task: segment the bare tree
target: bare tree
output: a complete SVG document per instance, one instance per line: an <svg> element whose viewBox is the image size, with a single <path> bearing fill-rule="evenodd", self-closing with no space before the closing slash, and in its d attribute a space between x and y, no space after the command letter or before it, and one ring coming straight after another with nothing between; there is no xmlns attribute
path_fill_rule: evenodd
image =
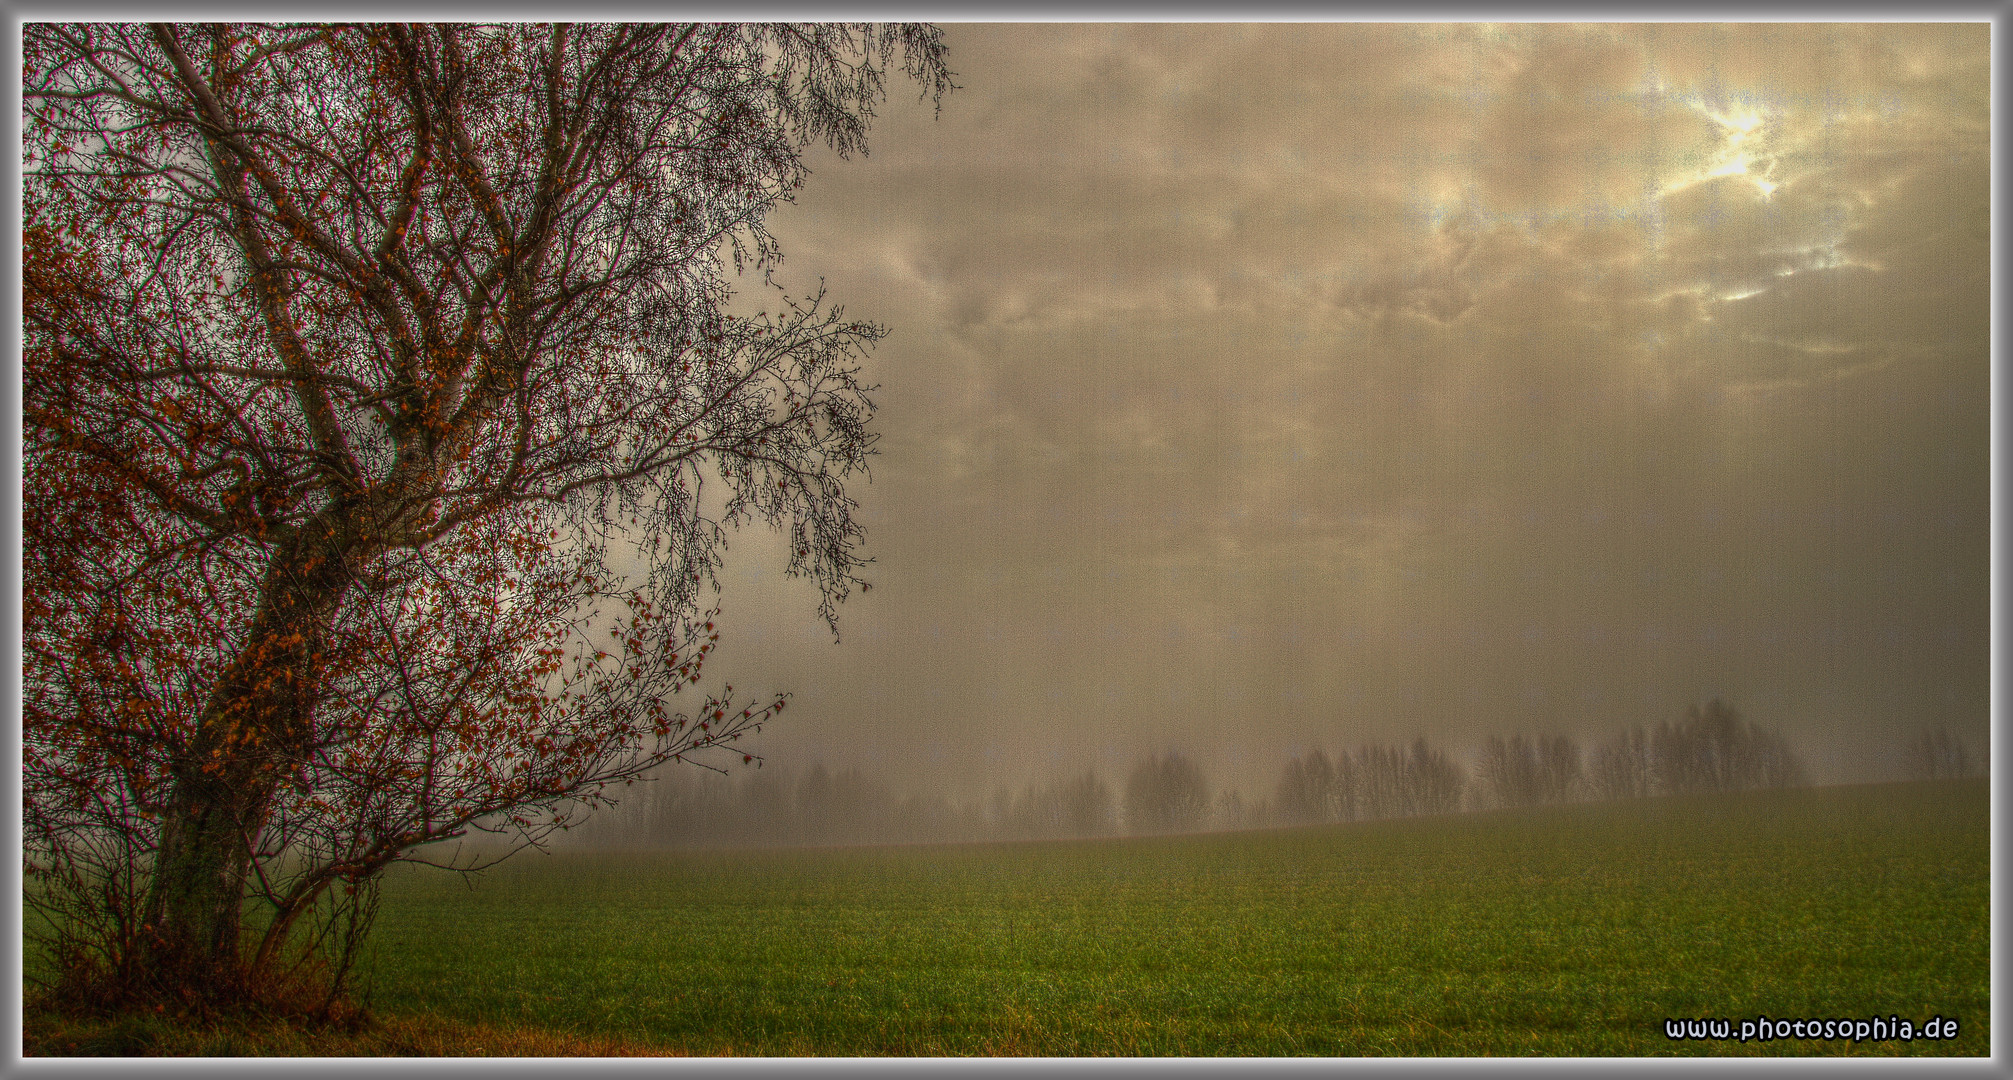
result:
<svg viewBox="0 0 2013 1080"><path fill-rule="evenodd" d="M1209 786L1201 771L1188 757L1174 751L1165 754L1141 759L1129 775L1124 798L1126 825L1134 833L1171 833L1196 831L1207 823L1211 806Z"/></svg>
<svg viewBox="0 0 2013 1080"><path fill-rule="evenodd" d="M1333 809L1337 821L1353 821L1368 816L1367 801L1362 769L1358 761L1345 751L1337 753L1334 762Z"/></svg>
<svg viewBox="0 0 2013 1080"><path fill-rule="evenodd" d="M1506 740L1498 736L1490 736L1485 742L1477 770L1480 779L1497 807L1520 807L1534 805L1541 801L1540 764L1536 747L1524 735L1518 734Z"/></svg>
<svg viewBox="0 0 2013 1080"><path fill-rule="evenodd" d="M1563 734L1532 739L1518 733L1507 740L1492 735L1485 743L1477 772L1496 806L1516 807L1565 802L1577 798L1584 784L1582 755L1577 742Z"/></svg>
<svg viewBox="0 0 2013 1080"><path fill-rule="evenodd" d="M1299 824L1312 824L1341 820L1342 816L1335 771L1326 754L1319 747L1302 754L1295 754L1285 765L1276 791L1276 803L1280 814L1286 821Z"/></svg>
<svg viewBox="0 0 2013 1080"><path fill-rule="evenodd" d="M1550 803L1563 803L1577 799L1584 784L1583 758L1579 745L1569 735L1557 734L1547 738L1540 738L1537 744L1539 755L1540 801Z"/></svg>
<svg viewBox="0 0 2013 1080"><path fill-rule="evenodd" d="M815 762L797 785L794 802L796 831L799 839L808 840L822 839L821 834L832 820L836 803L832 774L822 762Z"/></svg>
<svg viewBox="0 0 2013 1080"><path fill-rule="evenodd" d="M1588 781L1598 799L1615 800L1647 797L1651 793L1648 735L1639 724L1624 730L1595 748Z"/></svg>
<svg viewBox="0 0 2013 1080"><path fill-rule="evenodd" d="M765 216L803 186L810 143L857 151L892 68L940 95L951 87L939 37L929 28L765 25L138 25L37 23L24 27L24 775L28 863L72 929L101 916L80 938L106 992L219 1001L272 974L305 923L368 925L356 904L385 866L476 827L511 829L526 842L654 766L725 746L783 706L737 703L728 687L687 714L669 709L719 637L702 601L732 526L761 520L789 536L789 571L816 583L827 620L860 580L862 534L846 487L872 453L871 405L857 365L884 330L844 319L819 298L779 299L754 319L726 314L731 269L766 269L781 257ZM625 551L647 569L634 581L613 571Z"/></svg>
<svg viewBox="0 0 2013 1080"><path fill-rule="evenodd" d="M1382 745L1367 744L1358 748L1353 765L1356 810L1359 817L1371 820L1407 816L1416 812L1416 798L1407 776L1405 751Z"/></svg>
<svg viewBox="0 0 2013 1080"><path fill-rule="evenodd" d="M1421 736L1407 750L1365 743L1353 754L1344 751L1332 761L1318 748L1291 757L1284 767L1276 789L1277 812L1283 822L1314 823L1454 812L1461 807L1467 787L1466 771Z"/></svg>
<svg viewBox="0 0 2013 1080"><path fill-rule="evenodd" d="M1116 804L1112 793L1094 770L1086 770L1082 775L1056 782L1052 789L1064 835L1086 837L1107 835L1116 831L1117 821Z"/></svg>
<svg viewBox="0 0 2013 1080"><path fill-rule="evenodd" d="M1413 742L1407 766L1407 775L1413 789L1416 812L1424 814L1443 814L1456 812L1462 805L1467 780L1465 770L1440 750L1430 747L1423 736Z"/></svg>
<svg viewBox="0 0 2013 1080"><path fill-rule="evenodd" d="M1754 777L1757 786L1770 789L1781 789L1807 786L1809 781L1806 769L1801 758L1779 734L1765 731L1756 726L1751 726L1750 744L1757 761Z"/></svg>
<svg viewBox="0 0 2013 1080"><path fill-rule="evenodd" d="M1782 737L1745 720L1736 709L1717 698L1703 708L1693 705L1679 723L1660 722L1649 738L1649 771L1658 791L1665 794L1800 786L1806 782L1802 762Z"/></svg>
<svg viewBox="0 0 2013 1080"><path fill-rule="evenodd" d="M1910 776L1917 779L1938 779L1961 778L1971 775L1973 764L1969 749L1961 738L1952 733L1945 725L1939 724L1923 729L1909 746L1908 771Z"/></svg>
<svg viewBox="0 0 2013 1080"><path fill-rule="evenodd" d="M1216 828L1224 830L1238 830L1256 827L1262 821L1258 806L1246 803L1241 793L1233 789L1225 789L1218 794L1212 814L1212 822Z"/></svg>

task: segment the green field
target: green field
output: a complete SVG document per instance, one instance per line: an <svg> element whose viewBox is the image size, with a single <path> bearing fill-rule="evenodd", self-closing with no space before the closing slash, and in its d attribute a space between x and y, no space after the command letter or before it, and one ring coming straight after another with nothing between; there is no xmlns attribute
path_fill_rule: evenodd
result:
<svg viewBox="0 0 2013 1080"><path fill-rule="evenodd" d="M390 879L370 968L377 1011L495 1029L534 1028L700 1054L1374 1055L1989 1054L1989 841L1987 784L1974 781L1837 788L1596 805L1265 832L1150 839L862 849L521 856L467 884L454 876L411 868ZM1955 1040L1896 1042L1673 1042L1664 1034L1665 1017L1870 1018L1958 1018Z"/></svg>

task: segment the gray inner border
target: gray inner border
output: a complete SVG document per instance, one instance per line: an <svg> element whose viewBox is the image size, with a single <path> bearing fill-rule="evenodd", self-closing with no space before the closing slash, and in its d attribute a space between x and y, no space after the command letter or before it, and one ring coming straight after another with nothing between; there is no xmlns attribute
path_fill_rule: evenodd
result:
<svg viewBox="0 0 2013 1080"><path fill-rule="evenodd" d="M925 4L910 0L831 4L760 2L735 5L609 0L560 5L550 0L437 0L416 4L379 0L284 4L286 18L421 18L444 20L569 18L626 21L673 18L765 20L921 19L945 22L1061 22L1846 21L1981 21L1993 24L1993 118L1992 553L1992 722L1995 735L2005 729L2000 675L2004 632L2001 495L2006 485L2001 427L2009 396L1997 327L2004 310L1995 269L2008 232L1999 196L2005 156L1998 137L2004 102L1999 72L2013 0L1944 0L1906 5L1802 0L1761 4L1684 2L1625 7L1594 3L1332 4L1275 0L1232 7L1195 0L1078 4L1050 0L1006 6ZM277 1067L306 1076L548 1075L552 1072L693 1077L966 1073L1000 1076L1215 1075L1243 1074L1380 1076L1606 1074L1619 1071L1675 1076L1742 1076L1839 1070L1861 1075L2013 1076L2007 1052L2001 954L1993 957L1993 1056L1989 1059L1351 1059L544 1059L31 1059L21 1057L22 919L19 860L1 866L8 898L0 906L0 1020L0 1075L88 1077L151 1074L170 1076L268 1075ZM20 787L21 673L20 251L18 230L8 229L0 273L0 309L8 346L0 360L11 376L0 384L0 457L9 478L0 495L8 526L4 534L5 610L12 616L0 678L9 724L0 748L0 777L7 784L4 835L11 852L21 851ZM163 4L132 0L0 0L6 31L0 66L13 105L0 120L7 143L19 147L22 22L95 21L171 14L182 19L270 18L279 4L232 0ZM1998 776L2013 765L2013 748L1994 738L1992 925L1994 935L2007 924L1998 899L2005 881ZM21 220L19 156L7 155L4 206L10 222Z"/></svg>

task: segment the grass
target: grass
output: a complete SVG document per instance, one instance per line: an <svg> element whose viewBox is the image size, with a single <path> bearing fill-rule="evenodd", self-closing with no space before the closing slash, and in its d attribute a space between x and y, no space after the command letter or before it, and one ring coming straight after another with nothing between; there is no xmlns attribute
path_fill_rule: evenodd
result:
<svg viewBox="0 0 2013 1080"><path fill-rule="evenodd" d="M526 855L474 881L409 869L390 880L370 971L375 1009L429 1029L564 1034L528 1036L672 1053L780 1055L1336 1055L1989 1054L1989 828L1984 781L1837 788L1598 805L1243 834L1079 842L707 853ZM1665 1017L1958 1018L1956 1039L1906 1042L1671 1042Z"/></svg>
<svg viewBox="0 0 2013 1080"><path fill-rule="evenodd" d="M662 1047L609 1037L589 1037L528 1027L497 1028L479 1024L445 1023L433 1017L388 1017L361 1031L310 1030L278 1022L240 1021L193 1027L165 1018L140 1015L106 1019L79 1019L29 1009L24 1015L24 1056L128 1057L133 1056L214 1057L265 1056L306 1057L551 1057L609 1057L662 1056L676 1052Z"/></svg>
<svg viewBox="0 0 2013 1080"><path fill-rule="evenodd" d="M193 1030L158 1017L79 1022L29 1010L23 1040L30 1055L1038 1055L1987 1055L1990 1051L1988 785L1974 781L1839 788L1596 805L1243 834L1026 844L612 855L575 852L523 856L473 881L408 867L391 876L367 974L380 1025L352 1034L246 1023ZM1906 1042L1674 1042L1663 1034L1665 1017L1958 1018L1956 1039Z"/></svg>

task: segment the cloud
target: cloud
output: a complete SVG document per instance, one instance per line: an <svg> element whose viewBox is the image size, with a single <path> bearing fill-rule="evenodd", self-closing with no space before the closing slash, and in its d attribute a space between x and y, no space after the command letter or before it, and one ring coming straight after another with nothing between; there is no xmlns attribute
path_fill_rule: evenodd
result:
<svg viewBox="0 0 2013 1080"><path fill-rule="evenodd" d="M851 312L895 329L876 357L885 455L863 500L879 561L876 591L848 606L845 647L794 638L785 593L754 591L765 645L755 666L812 694L801 748L931 741L1041 766L1048 748L1181 739L1283 746L1429 733L1458 741L1518 727L1584 731L1670 714L1706 691L1752 695L1817 739L1842 694L1856 734L1925 717L1982 719L1988 678L1981 651L1922 644L1984 641L1989 127L1984 25L1178 26L1071 24L949 27L960 84L941 113L891 100L861 161L820 160L800 203L778 216L786 284L826 279Z"/></svg>

